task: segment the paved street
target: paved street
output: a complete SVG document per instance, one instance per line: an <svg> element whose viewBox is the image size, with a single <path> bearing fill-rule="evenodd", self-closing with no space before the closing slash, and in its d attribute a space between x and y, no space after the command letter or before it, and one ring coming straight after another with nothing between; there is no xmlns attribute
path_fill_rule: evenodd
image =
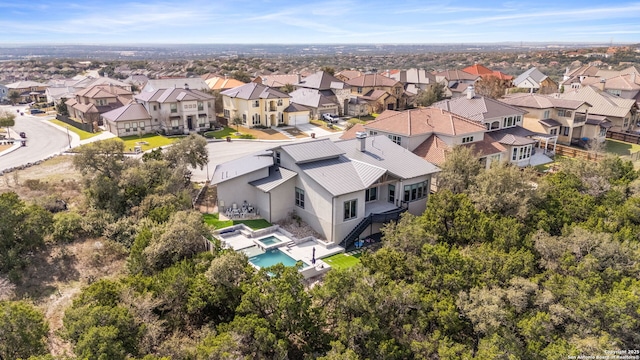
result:
<svg viewBox="0 0 640 360"><path fill-rule="evenodd" d="M44 117L28 115L20 115L16 113L15 126L11 129L16 133L24 131L27 135L27 145L0 157L0 171L10 168L44 159L56 153L58 153L68 148L70 140L66 133L45 123L46 118L51 120L52 116ZM16 109L24 110L27 106L0 106L0 111L4 110L16 112Z"/></svg>

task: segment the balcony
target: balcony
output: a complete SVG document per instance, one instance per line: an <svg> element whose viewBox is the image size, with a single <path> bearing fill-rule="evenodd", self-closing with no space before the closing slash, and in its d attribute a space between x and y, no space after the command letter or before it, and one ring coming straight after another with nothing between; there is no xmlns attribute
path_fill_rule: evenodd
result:
<svg viewBox="0 0 640 360"><path fill-rule="evenodd" d="M574 119L573 120L574 124L579 123L587 122L586 121L586 114L579 113L575 113Z"/></svg>

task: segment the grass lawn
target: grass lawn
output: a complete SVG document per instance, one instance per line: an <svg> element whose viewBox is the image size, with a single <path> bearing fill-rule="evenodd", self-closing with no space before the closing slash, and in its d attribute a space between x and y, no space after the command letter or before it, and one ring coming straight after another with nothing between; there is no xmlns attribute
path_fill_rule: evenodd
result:
<svg viewBox="0 0 640 360"><path fill-rule="evenodd" d="M144 151L156 148L163 146L169 145L179 140L179 138L177 137L170 138L155 134L145 134L140 137L138 136L129 136L120 138L125 144L125 151L133 151L134 147L139 142L146 142L142 144L141 143L142 151Z"/></svg>
<svg viewBox="0 0 640 360"><path fill-rule="evenodd" d="M332 267L332 268L343 269L349 268L359 263L360 262L361 252L353 255L349 255L342 253L341 253L321 259Z"/></svg>
<svg viewBox="0 0 640 360"><path fill-rule="evenodd" d="M84 140L95 136L99 134L100 134L100 132L94 133L87 132L78 128L69 125L61 121L55 119L49 120L49 121L64 128L68 128L69 130L70 131L80 136L80 140Z"/></svg>
<svg viewBox="0 0 640 360"><path fill-rule="evenodd" d="M228 136L232 137L232 138L236 137L235 132L236 134L236 128L226 127L221 130L217 131L209 131L204 133L204 136L208 138L223 139L224 139Z"/></svg>
<svg viewBox="0 0 640 360"><path fill-rule="evenodd" d="M636 152L640 151L640 145L628 143L616 140L610 139L606 139L606 152L614 154L621 156L628 156Z"/></svg>
<svg viewBox="0 0 640 360"><path fill-rule="evenodd" d="M205 223L213 226L217 229L219 229L231 226L238 224L244 224L253 230L257 230L265 228L272 226L272 224L267 221L263 219L245 220L219 220L219 216L217 212L213 214L203 214L203 219Z"/></svg>

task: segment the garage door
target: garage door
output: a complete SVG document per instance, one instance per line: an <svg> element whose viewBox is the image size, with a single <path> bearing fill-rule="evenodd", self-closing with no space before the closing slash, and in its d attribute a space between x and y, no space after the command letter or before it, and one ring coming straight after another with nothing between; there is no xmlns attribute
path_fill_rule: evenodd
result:
<svg viewBox="0 0 640 360"><path fill-rule="evenodd" d="M291 114L289 118L289 125L294 126L300 124L304 124L309 123L309 118L308 114Z"/></svg>

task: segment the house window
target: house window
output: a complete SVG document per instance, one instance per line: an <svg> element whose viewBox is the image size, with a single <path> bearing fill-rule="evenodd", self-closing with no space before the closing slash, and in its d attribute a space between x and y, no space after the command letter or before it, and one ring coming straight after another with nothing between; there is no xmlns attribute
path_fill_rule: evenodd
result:
<svg viewBox="0 0 640 360"><path fill-rule="evenodd" d="M255 100L253 103L253 107L258 107L260 106L259 101L260 100Z"/></svg>
<svg viewBox="0 0 640 360"><path fill-rule="evenodd" d="M563 117L571 117L571 112L570 110L562 109L558 109L558 116Z"/></svg>
<svg viewBox="0 0 640 360"><path fill-rule="evenodd" d="M173 130L178 130L179 128L179 120L175 119L177 120L171 120L171 125Z"/></svg>
<svg viewBox="0 0 640 360"><path fill-rule="evenodd" d="M606 128L602 127L600 127L600 129L599 136L602 137L606 136L607 130Z"/></svg>
<svg viewBox="0 0 640 360"><path fill-rule="evenodd" d="M157 105L153 105L153 110L156 111L157 109Z"/></svg>
<svg viewBox="0 0 640 360"><path fill-rule="evenodd" d="M130 132L130 125L129 123L125 123L125 132Z"/></svg>
<svg viewBox="0 0 640 360"><path fill-rule="evenodd" d="M370 188L366 189L365 194L365 201L368 202L377 200L377 187L372 187L374 188Z"/></svg>
<svg viewBox="0 0 640 360"><path fill-rule="evenodd" d="M275 154L275 161L277 165L280 165L281 163L281 153L278 151L276 151Z"/></svg>
<svg viewBox="0 0 640 360"><path fill-rule="evenodd" d="M462 137L462 142L463 144L473 142L474 138L473 136Z"/></svg>
<svg viewBox="0 0 640 360"><path fill-rule="evenodd" d="M428 181L425 181L418 183L404 186L404 195L403 200L406 202L410 202L422 199L427 197L428 193Z"/></svg>
<svg viewBox="0 0 640 360"><path fill-rule="evenodd" d="M247 116L248 115L244 114L242 116L242 123L245 124L247 123Z"/></svg>
<svg viewBox="0 0 640 360"><path fill-rule="evenodd" d="M392 140L392 141L398 145L401 145L401 138L400 136L392 135L388 135L388 138Z"/></svg>
<svg viewBox="0 0 640 360"><path fill-rule="evenodd" d="M617 96L621 96L621 90L609 89L605 90L612 95Z"/></svg>
<svg viewBox="0 0 640 360"><path fill-rule="evenodd" d="M277 106L282 106L283 104L283 100L281 99L280 98L277 102Z"/></svg>
<svg viewBox="0 0 640 360"><path fill-rule="evenodd" d="M362 87L357 87L357 92L358 94L362 94L363 90Z"/></svg>
<svg viewBox="0 0 640 360"><path fill-rule="evenodd" d="M532 151L532 145L524 145L526 146L515 147L513 148L512 153L512 161L519 161L527 159L531 157Z"/></svg>
<svg viewBox="0 0 640 360"><path fill-rule="evenodd" d="M261 121L260 123L260 115L258 114L254 114L252 121L252 124L255 125L260 125Z"/></svg>
<svg viewBox="0 0 640 360"><path fill-rule="evenodd" d="M550 130L549 133L551 135L557 135L558 131L558 129L556 128L554 128Z"/></svg>
<svg viewBox="0 0 640 360"><path fill-rule="evenodd" d="M515 121L514 117L505 117L503 120L503 127L510 127L515 125Z"/></svg>
<svg viewBox="0 0 640 360"><path fill-rule="evenodd" d="M170 112L172 113L176 113L177 111L177 104L173 103L171 104L170 105Z"/></svg>
<svg viewBox="0 0 640 360"><path fill-rule="evenodd" d="M625 117L623 121L623 128L625 128L626 129L629 125L629 118L627 117Z"/></svg>
<svg viewBox="0 0 640 360"><path fill-rule="evenodd" d="M374 136L377 135L377 131L374 131L370 130L369 133L370 136Z"/></svg>
<svg viewBox="0 0 640 360"><path fill-rule="evenodd" d="M295 205L299 207L304 209L305 203L305 201L304 190L301 189L296 187L295 190Z"/></svg>
<svg viewBox="0 0 640 360"><path fill-rule="evenodd" d="M395 185L388 185L388 202L393 203L395 203Z"/></svg>
<svg viewBox="0 0 640 360"><path fill-rule="evenodd" d="M570 127L561 127L561 130L563 134L563 136L569 136Z"/></svg>
<svg viewBox="0 0 640 360"><path fill-rule="evenodd" d="M549 110L545 110L543 114L543 119L548 119L549 117L550 112Z"/></svg>
<svg viewBox="0 0 640 360"><path fill-rule="evenodd" d="M522 119L523 118L519 115L515 117L515 120L516 124L519 123L521 123Z"/></svg>
<svg viewBox="0 0 640 360"><path fill-rule="evenodd" d="M145 128L145 123L146 122L143 121L139 122L139 126L141 130L144 130Z"/></svg>
<svg viewBox="0 0 640 360"><path fill-rule="evenodd" d="M490 128L491 130L498 129L500 125L500 122L499 121L495 121L491 123L491 128Z"/></svg>
<svg viewBox="0 0 640 360"><path fill-rule="evenodd" d="M223 110L224 116L227 119L231 118L230 117L230 111L227 109L225 109Z"/></svg>
<svg viewBox="0 0 640 360"><path fill-rule="evenodd" d="M197 109L200 111L204 110L204 106L202 102L198 102L197 105Z"/></svg>
<svg viewBox="0 0 640 360"><path fill-rule="evenodd" d="M344 215L343 217L344 221L350 220L356 218L357 216L357 199L346 201L344 203Z"/></svg>

